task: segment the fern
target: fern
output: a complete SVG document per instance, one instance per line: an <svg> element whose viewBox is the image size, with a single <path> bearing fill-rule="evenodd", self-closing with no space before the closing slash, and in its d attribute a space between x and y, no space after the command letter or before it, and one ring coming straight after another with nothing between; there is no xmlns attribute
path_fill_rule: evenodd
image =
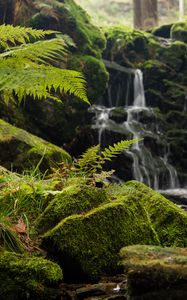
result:
<svg viewBox="0 0 187 300"><path fill-rule="evenodd" d="M62 62L63 59L67 52L65 41L61 38L55 38L50 40L38 41L34 43L27 43L31 37L37 38L42 38L47 34L55 33L51 31L36 30L31 28L14 27L10 25L2 25L0 28L0 45L6 47L6 51L0 54L0 91L6 100L11 97L11 94L15 94L20 101L27 96L31 96L37 99L42 99L51 98L58 101L60 100L54 93L60 93L73 94L85 102L89 103L86 95L85 80L83 76L80 72L69 70L65 70L51 65L54 61ZM22 45L8 48L10 44L22 43Z"/></svg>
<svg viewBox="0 0 187 300"><path fill-rule="evenodd" d="M11 58L9 57L15 58L15 61L20 64L25 64L24 60L28 60L27 64L29 60L37 63L41 63L46 64L53 61L58 61L62 60L67 53L65 41L61 38L54 38L54 39L43 41L36 42L32 44L31 43L23 45L18 47L10 48L10 50L0 54L0 61L4 58Z"/></svg>
<svg viewBox="0 0 187 300"><path fill-rule="evenodd" d="M28 27L24 27L8 25L3 24L3 25L0 26L0 46L4 48L9 48L10 45L15 45L18 43L24 44L30 41L31 37L35 39L35 40L43 38L47 35L54 33L54 31L48 30L46 31L42 30L38 30Z"/></svg>
<svg viewBox="0 0 187 300"><path fill-rule="evenodd" d="M123 151L128 149L132 144L137 142L141 140L142 139L134 139L130 140L123 140L117 143L114 143L113 146L110 146L99 153L99 145L94 146L88 149L81 157L77 162L76 165L80 171L82 171L92 175L99 170L102 170L102 167L105 162L110 160L119 154Z"/></svg>

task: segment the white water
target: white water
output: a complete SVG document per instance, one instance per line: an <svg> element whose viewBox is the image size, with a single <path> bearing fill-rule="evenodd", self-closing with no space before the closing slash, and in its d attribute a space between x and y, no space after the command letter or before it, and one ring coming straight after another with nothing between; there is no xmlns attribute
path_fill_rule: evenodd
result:
<svg viewBox="0 0 187 300"><path fill-rule="evenodd" d="M118 106L119 98L118 94L116 97L115 106L112 106L113 101L111 94L112 86L109 86L108 91L109 108L101 105L94 105L89 110L95 113L94 121L92 127L98 131L98 141L102 146L106 130L113 135L114 133L125 135L128 139L137 138L142 138L147 137L153 140L164 143L165 146L161 156L157 156L151 153L150 149L145 146L143 141L133 144L130 150L126 151L126 155L132 159L132 173L135 180L146 183L147 185L156 189L173 189L179 187L179 183L176 170L168 161L169 152L169 148L166 142L161 140L161 134L158 129L158 125L152 108L147 107L145 97L143 82L143 75L141 70L134 70L134 81L133 85L134 91L134 97L130 102L133 104L129 105L129 92L130 83L127 84L127 88L126 95L124 95L124 107L120 107L120 110L126 112L126 121L116 122L114 121L111 116ZM148 121L144 122L140 122L142 114ZM155 124L150 123L150 117L155 120ZM130 72L132 75L132 70Z"/></svg>

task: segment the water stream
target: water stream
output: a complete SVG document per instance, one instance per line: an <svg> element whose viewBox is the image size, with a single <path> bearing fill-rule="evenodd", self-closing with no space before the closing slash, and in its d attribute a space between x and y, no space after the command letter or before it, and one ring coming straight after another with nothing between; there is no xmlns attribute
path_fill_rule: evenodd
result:
<svg viewBox="0 0 187 300"><path fill-rule="evenodd" d="M132 178L131 178L145 183L149 186L157 190L160 189L174 189L179 188L179 183L176 170L168 161L169 150L169 146L164 138L163 133L159 130L159 126L156 115L151 107L147 107L146 104L143 81L143 75L141 70L132 70L131 68L126 80L126 92L123 96L123 106L119 96L121 91L117 90L115 96L112 83L108 87L108 102L101 99L100 104L91 106L90 110L94 115L92 128L98 131L98 141L100 145L106 146L111 143L108 137L109 133L112 137L121 135L123 139L142 138L144 139L142 140L132 146L129 150L125 152L124 165L127 157L131 160ZM126 67L124 72L127 72Z"/></svg>

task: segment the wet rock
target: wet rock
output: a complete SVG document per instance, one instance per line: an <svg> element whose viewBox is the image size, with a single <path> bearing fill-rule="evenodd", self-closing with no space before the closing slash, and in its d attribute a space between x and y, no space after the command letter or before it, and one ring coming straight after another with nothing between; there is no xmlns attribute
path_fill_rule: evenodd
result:
<svg viewBox="0 0 187 300"><path fill-rule="evenodd" d="M177 299L184 300L187 295L187 251L183 248L163 248L156 246L150 246L137 245L133 246L125 247L121 250L120 254L122 258L122 264L127 275L127 290L129 299L150 299L170 299L172 300Z"/></svg>

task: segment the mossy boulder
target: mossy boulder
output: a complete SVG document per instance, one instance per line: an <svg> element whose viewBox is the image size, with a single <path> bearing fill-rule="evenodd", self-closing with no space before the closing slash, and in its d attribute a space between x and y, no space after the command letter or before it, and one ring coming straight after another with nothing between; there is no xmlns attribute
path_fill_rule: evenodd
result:
<svg viewBox="0 0 187 300"><path fill-rule="evenodd" d="M74 214L84 214L93 208L98 206L103 203L108 202L105 191L104 189L88 186L84 183L78 182L80 183L74 182L66 187L60 192L56 195L36 221L34 228L34 232L42 233L47 231L51 229L61 221L67 217Z"/></svg>
<svg viewBox="0 0 187 300"><path fill-rule="evenodd" d="M127 290L129 299L140 299L144 300L153 299L169 299L173 300L178 299L182 300L187 298L187 248L164 248L157 246L134 245L122 248L120 252L124 269L127 274Z"/></svg>
<svg viewBox="0 0 187 300"><path fill-rule="evenodd" d="M43 172L48 169L62 161L71 162L71 158L69 154L64 150L46 141L12 125L0 119L0 151L1 155L0 160L0 164L5 167L9 169L13 169L19 171L30 168L36 167L39 162L41 162L40 167Z"/></svg>
<svg viewBox="0 0 187 300"><path fill-rule="evenodd" d="M155 191L143 184L135 181L131 181L122 186L121 193L127 196L133 201L137 201L142 203L148 213L155 230L158 235L160 241L163 246L187 247L187 213L180 208L169 200Z"/></svg>
<svg viewBox="0 0 187 300"><path fill-rule="evenodd" d="M55 299L59 292L57 284L62 280L63 276L61 268L56 264L48 260L41 258L37 257L25 256L9 252L0 253L0 298L3 300L8 300L41 299Z"/></svg>
<svg viewBox="0 0 187 300"><path fill-rule="evenodd" d="M120 271L118 266L119 258L118 254L120 249L123 245L138 244L158 244L159 242L144 208L141 203L129 200L125 197L119 197L117 201L111 199L111 203L101 205L101 206L92 210L85 214L75 215L66 218L55 227L43 236L42 245L48 252L51 256L55 257L62 267L64 272L64 276L65 280L92 280L96 279L102 275L110 275Z"/></svg>
<svg viewBox="0 0 187 300"><path fill-rule="evenodd" d="M106 87L109 77L109 75L104 64L101 60L89 55L74 55L69 58L68 67L68 68L81 71L84 74L88 84L88 91L89 97L91 102L95 100L105 92Z"/></svg>
<svg viewBox="0 0 187 300"><path fill-rule="evenodd" d="M170 45L166 47L160 47L157 51L157 59L161 60L160 61L176 71L185 71L186 65L187 56L186 55L187 49L187 45L184 43L180 41L175 41Z"/></svg>
<svg viewBox="0 0 187 300"><path fill-rule="evenodd" d="M52 5L52 10L54 10L57 15L56 19L55 17L48 15L44 15L42 9L37 12L31 19L31 24L34 28L49 29L53 29L69 35L75 43L79 52L90 55L101 57L101 53L105 47L105 38L100 29L91 23L91 20L87 13L73 0L56 0Z"/></svg>
<svg viewBox="0 0 187 300"><path fill-rule="evenodd" d="M160 45L153 35L142 31L130 28L123 26L116 26L106 29L105 33L107 40L107 45L106 49L104 53L104 58L109 60L113 60L119 63L128 67L136 67L142 63L145 60L152 58L155 55L157 48L160 48Z"/></svg>
<svg viewBox="0 0 187 300"><path fill-rule="evenodd" d="M171 36L173 39L181 41L187 43L187 22L178 22L174 24L173 25L171 28Z"/></svg>

